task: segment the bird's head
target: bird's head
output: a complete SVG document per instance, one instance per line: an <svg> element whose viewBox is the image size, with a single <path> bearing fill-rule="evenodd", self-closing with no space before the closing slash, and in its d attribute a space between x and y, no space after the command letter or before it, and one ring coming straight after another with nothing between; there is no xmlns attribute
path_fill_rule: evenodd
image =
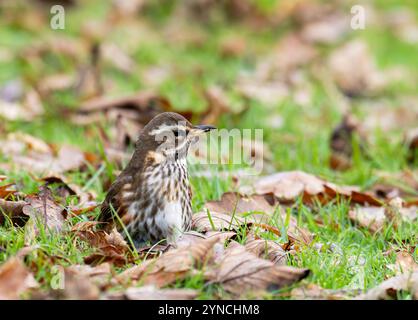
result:
<svg viewBox="0 0 418 320"><path fill-rule="evenodd" d="M153 118L144 128L137 143L140 145L145 146L145 149L154 157L157 162L166 161L174 161L186 157L188 152L189 146L198 139L199 136L216 128L209 125L193 125L185 118L179 114L171 112L164 112Z"/></svg>

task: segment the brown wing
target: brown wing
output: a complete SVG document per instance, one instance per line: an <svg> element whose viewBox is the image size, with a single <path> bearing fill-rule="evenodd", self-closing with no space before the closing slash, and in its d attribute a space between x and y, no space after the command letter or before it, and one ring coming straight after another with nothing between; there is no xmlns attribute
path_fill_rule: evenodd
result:
<svg viewBox="0 0 418 320"><path fill-rule="evenodd" d="M123 193L122 191L125 186L132 183L133 178L129 176L119 176L116 180L111 186L108 191L106 197L101 206L101 211L98 220L101 222L105 222L113 225L115 219L114 214L115 211L119 216L123 215L124 208L121 202L121 197Z"/></svg>

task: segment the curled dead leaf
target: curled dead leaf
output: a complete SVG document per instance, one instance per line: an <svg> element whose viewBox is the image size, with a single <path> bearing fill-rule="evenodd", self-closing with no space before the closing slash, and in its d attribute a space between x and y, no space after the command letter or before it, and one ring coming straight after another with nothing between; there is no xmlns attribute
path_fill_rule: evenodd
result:
<svg viewBox="0 0 418 320"><path fill-rule="evenodd" d="M416 300L418 299L418 272L414 272L412 273L404 274L393 277L388 279L384 281L379 285L371 289L364 294L358 296L357 299L364 300L389 300L396 299L398 293L402 292L411 292L413 298Z"/></svg>
<svg viewBox="0 0 418 320"><path fill-rule="evenodd" d="M96 249L96 252L84 259L84 263L95 265L105 262L112 263L119 266L124 265L133 259L128 245L121 234L115 229L114 229L109 233L103 230L94 230L94 227L99 223L92 221L88 221L86 222L81 222L74 226L71 230L76 236L89 243L92 247Z"/></svg>
<svg viewBox="0 0 418 320"><path fill-rule="evenodd" d="M384 226L385 218L385 212L383 207L358 207L349 211L349 218L353 221L357 223L361 226L369 229L373 233L378 231Z"/></svg>
<svg viewBox="0 0 418 320"><path fill-rule="evenodd" d="M256 255L257 257L269 260L278 265L286 265L287 260L286 253L279 244L271 240L255 239L251 241L247 241L245 245L246 250Z"/></svg>
<svg viewBox="0 0 418 320"><path fill-rule="evenodd" d="M278 173L258 179L254 184L254 189L257 194L264 194L273 193L280 200L293 200L305 192L311 195L316 195L325 192L324 181L312 175L299 171L292 171L288 172L282 172Z"/></svg>
<svg viewBox="0 0 418 320"><path fill-rule="evenodd" d="M236 244L227 248L224 253L218 264L209 269L206 273L207 279L214 283L218 283L223 285L224 289L236 295L242 295L251 291L259 292L276 290L301 280L309 275L309 269L301 269L285 266L279 266L270 261L259 258L239 244Z"/></svg>
<svg viewBox="0 0 418 320"><path fill-rule="evenodd" d="M16 193L17 192L14 188L10 188L15 185L12 183L10 184L8 184L0 186L0 199L6 199L10 196Z"/></svg>
<svg viewBox="0 0 418 320"><path fill-rule="evenodd" d="M353 209L349 210L349 217L353 222L357 223L361 226L367 228L372 232L377 232L383 228L386 223L392 223L395 229L401 221L413 221L417 219L418 214L418 210L416 206L406 207L400 198L393 198L388 204L383 207L377 207L373 206L369 207L361 207L359 206Z"/></svg>
<svg viewBox="0 0 418 320"><path fill-rule="evenodd" d="M138 281L145 285L152 284L158 287L161 287L169 284L177 280L180 280L186 277L192 270L196 266L203 266L211 258L214 245L219 242L219 238L213 237L212 238L199 240L190 245L171 250L163 254L155 260L148 260L137 266L126 270L116 277L118 281L124 283L128 283L132 281Z"/></svg>
<svg viewBox="0 0 418 320"><path fill-rule="evenodd" d="M30 218L25 227L25 242L28 243L32 242L39 233L39 227L42 225L46 232L53 233L58 233L63 230L65 218L63 207L54 201L51 190L47 187L44 186L40 188L40 192L36 195L31 195L26 198L27 205L24 206L22 210L24 214L30 217Z"/></svg>
<svg viewBox="0 0 418 320"><path fill-rule="evenodd" d="M396 253L396 259L395 264L388 265L387 267L391 270L397 275L403 274L405 273L418 272L418 264L410 253L403 251L401 251Z"/></svg>
<svg viewBox="0 0 418 320"><path fill-rule="evenodd" d="M308 204L316 199L322 203L326 203L338 197L347 199L352 203L366 204L378 206L383 204L376 199L371 194L359 191L359 187L349 186L339 186L333 183L321 179L313 175L300 171L289 171L287 172L281 172L260 178L254 182L254 190L256 194L263 195L273 193L280 201L287 202L293 202L297 197L302 196L304 202Z"/></svg>
<svg viewBox="0 0 418 320"><path fill-rule="evenodd" d="M27 219L27 218L23 213L23 207L27 205L28 204L24 201L9 201L2 199L0 199L0 225L2 225L6 220L7 219L11 219L12 222L22 226Z"/></svg>
<svg viewBox="0 0 418 320"><path fill-rule="evenodd" d="M78 214L85 213L93 210L99 205L92 200L96 197L93 193L84 191L81 187L73 183L70 183L66 177L62 175L57 174L43 177L39 180L43 181L47 183L49 188L53 190L54 194L59 196L62 200L63 204L68 204L67 198L70 196L76 196L78 201L76 206L72 204L69 205L69 208L72 213L77 215Z"/></svg>

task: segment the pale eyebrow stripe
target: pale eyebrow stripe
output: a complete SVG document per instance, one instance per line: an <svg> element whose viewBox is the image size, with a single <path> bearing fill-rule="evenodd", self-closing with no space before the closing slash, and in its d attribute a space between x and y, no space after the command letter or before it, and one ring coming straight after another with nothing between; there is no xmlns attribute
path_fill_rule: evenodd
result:
<svg viewBox="0 0 418 320"><path fill-rule="evenodd" d="M152 130L149 134L150 135L155 135L160 134L166 131L170 131L173 129L184 130L186 133L188 130L189 129L185 126L179 125L173 125L169 126L165 125L161 125L156 129Z"/></svg>

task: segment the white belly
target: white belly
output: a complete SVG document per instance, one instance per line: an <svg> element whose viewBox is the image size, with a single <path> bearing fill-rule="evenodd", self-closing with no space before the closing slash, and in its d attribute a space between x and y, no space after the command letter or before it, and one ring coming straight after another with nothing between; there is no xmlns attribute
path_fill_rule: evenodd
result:
<svg viewBox="0 0 418 320"><path fill-rule="evenodd" d="M163 232L163 233L168 235L168 242L175 242L178 236L183 232L182 209L181 204L178 200L174 202L167 202L163 209L158 212L155 217L155 222Z"/></svg>

